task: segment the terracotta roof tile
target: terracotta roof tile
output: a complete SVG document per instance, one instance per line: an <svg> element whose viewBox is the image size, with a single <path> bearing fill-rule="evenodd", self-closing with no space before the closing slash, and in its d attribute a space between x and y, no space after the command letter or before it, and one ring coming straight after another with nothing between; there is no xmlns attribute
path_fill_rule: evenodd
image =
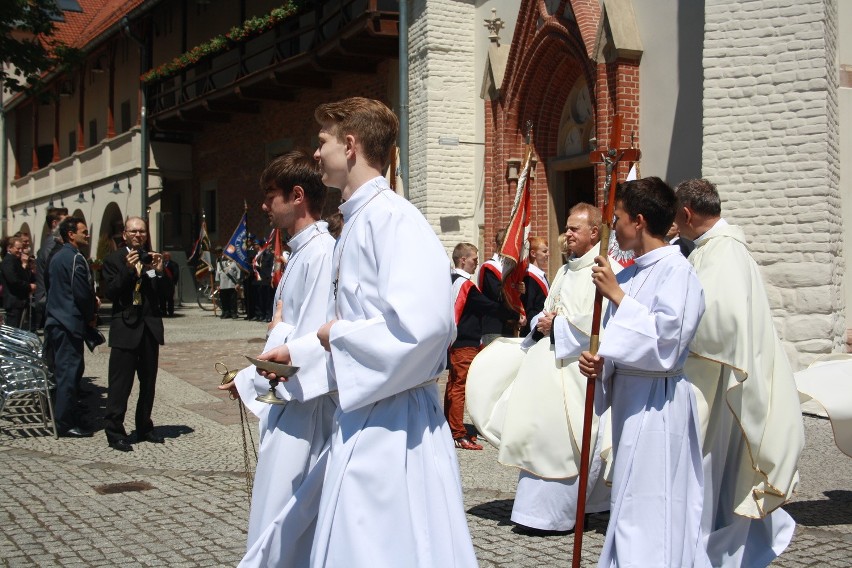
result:
<svg viewBox="0 0 852 568"><path fill-rule="evenodd" d="M65 21L56 23L55 39L70 46L82 49L122 18L126 14L144 2L146 0L78 0L83 12L64 12Z"/></svg>

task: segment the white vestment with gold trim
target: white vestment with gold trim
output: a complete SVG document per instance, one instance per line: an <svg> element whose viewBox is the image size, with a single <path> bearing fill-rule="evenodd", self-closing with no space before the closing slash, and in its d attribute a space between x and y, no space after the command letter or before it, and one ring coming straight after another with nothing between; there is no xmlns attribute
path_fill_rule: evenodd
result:
<svg viewBox="0 0 852 568"><path fill-rule="evenodd" d="M554 343L547 337L534 341L531 333L522 343L509 339L498 339L476 356L468 374L466 393L467 410L473 422L486 439L500 450L498 459L500 463L521 469L512 517L513 522L541 530L571 530L575 521L586 384L587 380L579 372L578 359L580 352L588 348L595 290L591 277L591 269L598 251L596 246L581 257L571 260L559 269L545 301L544 311L558 313L553 322ZM609 506L609 491L603 479L604 462L600 455L611 447L610 436L599 436L599 416L593 416L592 449L588 489L587 513L607 510ZM611 259L614 272L619 273L622 267Z"/></svg>
<svg viewBox="0 0 852 568"><path fill-rule="evenodd" d="M686 375L695 387L700 411L705 480L705 504L702 528L712 566L766 566L789 545L795 525L791 517L779 507L791 498L798 483L798 462L804 443L804 433L798 396L792 370L774 327L768 300L758 268L748 251L742 230L721 220L696 241L696 247L689 258L705 291L706 311L690 349L692 354L685 364Z"/></svg>

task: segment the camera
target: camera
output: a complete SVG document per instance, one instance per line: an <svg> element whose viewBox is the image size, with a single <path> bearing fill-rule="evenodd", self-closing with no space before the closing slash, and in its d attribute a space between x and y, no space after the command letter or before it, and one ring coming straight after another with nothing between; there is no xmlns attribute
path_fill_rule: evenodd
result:
<svg viewBox="0 0 852 568"><path fill-rule="evenodd" d="M152 264L154 259L150 252L143 249L138 249L137 251L140 263L144 265Z"/></svg>

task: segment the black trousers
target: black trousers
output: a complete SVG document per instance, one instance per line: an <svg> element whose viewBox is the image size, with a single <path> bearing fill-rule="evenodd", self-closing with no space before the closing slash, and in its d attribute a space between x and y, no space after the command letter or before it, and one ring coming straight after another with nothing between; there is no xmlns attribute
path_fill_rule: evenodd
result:
<svg viewBox="0 0 852 568"><path fill-rule="evenodd" d="M268 284L261 287L261 294L263 305L265 319L268 321L273 317L274 309L273 303L274 299L275 289Z"/></svg>
<svg viewBox="0 0 852 568"><path fill-rule="evenodd" d="M246 319L252 319L255 315L256 305L257 301L256 294L256 290L252 279L247 279L243 281L243 286L246 310Z"/></svg>
<svg viewBox="0 0 852 568"><path fill-rule="evenodd" d="M155 387L158 364L159 345L151 333L146 328L139 346L135 349L123 349L116 347L111 347L108 371L108 390L106 408L104 419L104 428L108 441L113 442L128 436L124 427L124 420L135 373L139 378L139 394L135 416L135 425L138 438L154 430L151 416L155 394Z"/></svg>
<svg viewBox="0 0 852 568"><path fill-rule="evenodd" d="M233 289L220 289L220 300L222 312L222 317L224 317L237 314L237 290L232 288Z"/></svg>
<svg viewBox="0 0 852 568"><path fill-rule="evenodd" d="M5 324L12 327L23 329L24 312L25 313L27 307L14 307L12 308L7 308L5 314Z"/></svg>
<svg viewBox="0 0 852 568"><path fill-rule="evenodd" d="M30 325L29 327L30 331L34 332L44 327L46 315L46 304L43 302L39 302L33 301L31 305L31 310Z"/></svg>
<svg viewBox="0 0 852 568"><path fill-rule="evenodd" d="M82 426L81 419L77 410L78 391L84 370L84 344L83 339L74 337L61 325L51 325L46 327L45 334L52 351L55 363L54 375L56 384L56 398L54 408L56 426L59 433L64 433L73 428Z"/></svg>
<svg viewBox="0 0 852 568"><path fill-rule="evenodd" d="M274 309L272 305L274 299L275 289L272 288L269 283L265 283L257 281L254 286L255 289L256 301L255 313L256 317L268 320L272 317Z"/></svg>
<svg viewBox="0 0 852 568"><path fill-rule="evenodd" d="M159 302L160 310L163 315L174 316L174 291L170 295L166 294L161 297Z"/></svg>

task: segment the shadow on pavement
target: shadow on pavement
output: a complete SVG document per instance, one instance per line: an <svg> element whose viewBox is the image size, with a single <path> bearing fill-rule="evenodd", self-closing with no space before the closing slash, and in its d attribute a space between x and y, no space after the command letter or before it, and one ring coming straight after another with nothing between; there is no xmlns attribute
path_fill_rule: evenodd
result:
<svg viewBox="0 0 852 568"><path fill-rule="evenodd" d="M83 376L79 386L79 401L78 406L83 422L84 427L92 432L96 432L103 429L103 418L105 413L107 389L95 383L96 377L89 377Z"/></svg>
<svg viewBox="0 0 852 568"><path fill-rule="evenodd" d="M514 503L514 499L499 499L480 504L468 509L467 513L480 518L497 522L497 526L513 526L512 532L522 535L539 537L562 536L573 534L573 530L567 531L550 531L534 529L518 525L510 520L512 508ZM584 526L584 532L595 532L601 535L605 534L609 518L609 512L587 514Z"/></svg>
<svg viewBox="0 0 852 568"><path fill-rule="evenodd" d="M515 524L510 521L511 512L514 501L513 499L501 499L483 503L470 508L466 513L488 520L497 521L498 526L506 526Z"/></svg>
<svg viewBox="0 0 852 568"><path fill-rule="evenodd" d="M852 524L852 491L846 490L831 490L823 493L829 500L796 501L785 505L784 509L800 524L813 527Z"/></svg>
<svg viewBox="0 0 852 568"><path fill-rule="evenodd" d="M154 430L155 432L164 438L169 439L175 439L187 434L194 432L194 429L185 425L156 425L155 423ZM136 435L135 430L129 435L134 436Z"/></svg>

